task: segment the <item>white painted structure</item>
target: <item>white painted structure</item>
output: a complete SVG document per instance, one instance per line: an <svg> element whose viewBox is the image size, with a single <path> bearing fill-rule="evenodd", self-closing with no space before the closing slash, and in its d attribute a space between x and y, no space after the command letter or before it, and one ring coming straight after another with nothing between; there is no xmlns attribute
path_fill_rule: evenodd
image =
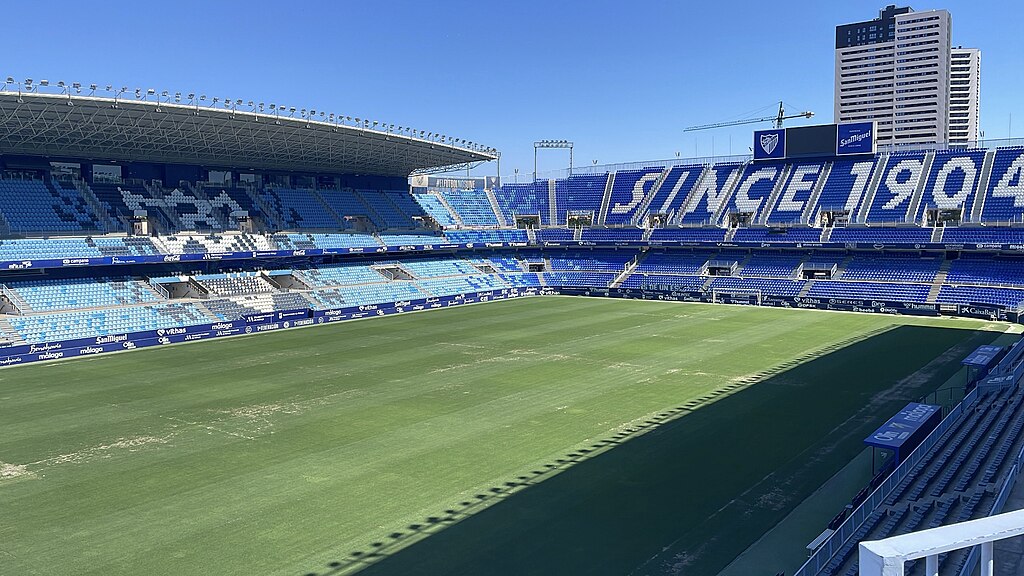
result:
<svg viewBox="0 0 1024 576"><path fill-rule="evenodd" d="M835 60L834 122L877 121L876 140L879 146L909 144L945 143L948 139L950 86L951 14L945 10L915 11L890 5L876 20L838 26Z"/></svg>
<svg viewBox="0 0 1024 576"><path fill-rule="evenodd" d="M960 549L978 546L980 550L980 576L994 576L993 542L1024 534L1024 510L1006 513L892 537L884 540L861 542L859 546L859 576L904 576L906 561L926 558L926 576L938 576L939 555Z"/></svg>

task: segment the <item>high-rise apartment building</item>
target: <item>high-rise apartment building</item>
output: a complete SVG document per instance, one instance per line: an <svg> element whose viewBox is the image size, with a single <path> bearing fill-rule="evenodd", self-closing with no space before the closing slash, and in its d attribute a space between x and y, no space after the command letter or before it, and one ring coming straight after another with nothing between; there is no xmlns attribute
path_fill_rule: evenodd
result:
<svg viewBox="0 0 1024 576"><path fill-rule="evenodd" d="M880 11L878 19L836 26L834 115L836 122L877 121L876 139L879 145L902 144L943 143L950 140L951 50L951 16L947 10L914 11L909 7L890 5Z"/></svg>
<svg viewBox="0 0 1024 576"><path fill-rule="evenodd" d="M980 83L981 51L977 49L957 47L951 50L949 120L949 142L953 144L963 144L976 142L981 139L979 123L980 109Z"/></svg>

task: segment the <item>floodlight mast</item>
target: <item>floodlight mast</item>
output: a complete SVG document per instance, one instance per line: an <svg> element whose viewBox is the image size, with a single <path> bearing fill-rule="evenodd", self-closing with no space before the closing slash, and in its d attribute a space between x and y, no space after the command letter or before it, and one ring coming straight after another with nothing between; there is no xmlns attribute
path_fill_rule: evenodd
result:
<svg viewBox="0 0 1024 576"><path fill-rule="evenodd" d="M533 180L536 181L538 176L537 167L537 151L540 149L569 149L569 160L568 175L572 177L573 155L574 142L565 140L540 140L534 142L534 163Z"/></svg>
<svg viewBox="0 0 1024 576"><path fill-rule="evenodd" d="M748 124L772 121L776 129L782 129L784 120L798 118L810 118L814 116L814 112L810 111L806 111L790 115L785 114L784 102L780 101L778 112L775 116L739 120L701 125L692 126L684 128L683 132L698 131L726 127Z"/></svg>

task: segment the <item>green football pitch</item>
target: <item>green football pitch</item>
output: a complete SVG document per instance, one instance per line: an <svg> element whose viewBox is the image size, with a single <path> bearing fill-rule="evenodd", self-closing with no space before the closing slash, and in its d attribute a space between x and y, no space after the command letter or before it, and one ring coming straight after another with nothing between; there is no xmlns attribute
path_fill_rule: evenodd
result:
<svg viewBox="0 0 1024 576"><path fill-rule="evenodd" d="M969 349L997 338L1006 326L976 321L586 298L537 297L0 370L0 574L408 575L413 574L715 574L861 451L863 437L909 401L916 400L955 374Z"/></svg>

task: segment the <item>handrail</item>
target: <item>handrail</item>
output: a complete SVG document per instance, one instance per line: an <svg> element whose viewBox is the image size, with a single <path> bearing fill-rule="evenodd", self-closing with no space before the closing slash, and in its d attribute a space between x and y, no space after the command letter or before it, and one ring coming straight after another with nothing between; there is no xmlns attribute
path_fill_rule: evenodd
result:
<svg viewBox="0 0 1024 576"><path fill-rule="evenodd" d="M847 518L836 530L811 556L794 574L794 576L813 576L819 573L846 544L853 535L874 511L881 506L888 497L900 484L966 410L975 404L978 398L978 392L976 388L969 393L964 398L940 423L925 439Z"/></svg>

